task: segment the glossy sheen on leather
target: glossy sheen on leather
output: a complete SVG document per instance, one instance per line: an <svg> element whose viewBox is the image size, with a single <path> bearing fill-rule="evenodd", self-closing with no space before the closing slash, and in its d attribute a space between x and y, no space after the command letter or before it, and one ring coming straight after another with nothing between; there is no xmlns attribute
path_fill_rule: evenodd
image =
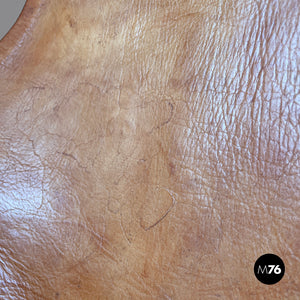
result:
<svg viewBox="0 0 300 300"><path fill-rule="evenodd" d="M149 0L115 1L97 0L49 1L29 1L18 23L0 43L0 270L0 294L3 299L300 299L299 152L300 98L299 55L300 45L299 4L297 0L159 1ZM280 282L272 286L263 285L254 276L253 267L257 258L264 253L275 253L283 259L287 272Z"/></svg>

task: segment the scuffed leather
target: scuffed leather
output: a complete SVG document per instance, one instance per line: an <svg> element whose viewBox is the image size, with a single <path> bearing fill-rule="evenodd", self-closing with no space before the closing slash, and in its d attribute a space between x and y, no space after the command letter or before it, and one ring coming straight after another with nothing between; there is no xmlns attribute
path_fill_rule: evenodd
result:
<svg viewBox="0 0 300 300"><path fill-rule="evenodd" d="M299 4L297 0L244 1L240 0L202 1L134 0L130 1L80 0L67 1L55 0L29 1L16 27L0 42L0 262L0 294L3 299L294 299L300 298L299 154L300 96L299 58L300 40ZM287 272L280 282L272 286L263 285L254 277L253 266L257 258L264 253L275 253L283 259Z"/></svg>

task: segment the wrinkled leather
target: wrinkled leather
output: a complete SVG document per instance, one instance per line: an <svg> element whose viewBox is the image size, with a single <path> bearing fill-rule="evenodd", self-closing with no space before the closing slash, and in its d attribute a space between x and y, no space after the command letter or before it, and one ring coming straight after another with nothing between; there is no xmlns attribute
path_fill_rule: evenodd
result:
<svg viewBox="0 0 300 300"><path fill-rule="evenodd" d="M269 1L242 0L202 1L134 0L130 1L80 0L66 1L57 0L29 1L16 26L0 43L0 125L0 198L0 292L3 299L300 299L299 153L300 97L299 57L300 39L299 4L297 0ZM283 259L287 272L280 282L272 286L263 285L254 277L253 266L257 258L264 253L275 253Z"/></svg>

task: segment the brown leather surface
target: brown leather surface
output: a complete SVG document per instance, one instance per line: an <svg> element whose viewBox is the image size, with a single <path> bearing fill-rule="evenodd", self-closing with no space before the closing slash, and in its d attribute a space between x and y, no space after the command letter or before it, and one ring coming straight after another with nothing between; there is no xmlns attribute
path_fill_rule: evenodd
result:
<svg viewBox="0 0 300 300"><path fill-rule="evenodd" d="M29 1L13 30L0 42L0 261L0 299L294 299L300 299L299 154L300 96L299 57L300 41L299 2L295 0L269 1L242 0L200 1L134 0L130 1L80 0L64 1L56 0ZM254 277L253 266L257 258L264 253L274 253L284 259L286 274L280 282L272 286L263 285Z"/></svg>

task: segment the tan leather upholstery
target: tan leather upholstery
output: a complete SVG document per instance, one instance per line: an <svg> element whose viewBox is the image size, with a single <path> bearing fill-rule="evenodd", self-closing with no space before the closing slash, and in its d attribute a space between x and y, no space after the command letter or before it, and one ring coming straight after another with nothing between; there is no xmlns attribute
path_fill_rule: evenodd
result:
<svg viewBox="0 0 300 300"><path fill-rule="evenodd" d="M300 249L299 206L299 136L300 96L299 57L300 41L299 4L297 0L267 1L222 0L218 1L150 0L115 1L97 0L29 0L16 26L0 43L0 260L0 294L5 299L300 299L299 270ZM268 252L278 254L286 265L286 274L278 284L271 286L263 285L254 277L253 266L259 256Z"/></svg>

